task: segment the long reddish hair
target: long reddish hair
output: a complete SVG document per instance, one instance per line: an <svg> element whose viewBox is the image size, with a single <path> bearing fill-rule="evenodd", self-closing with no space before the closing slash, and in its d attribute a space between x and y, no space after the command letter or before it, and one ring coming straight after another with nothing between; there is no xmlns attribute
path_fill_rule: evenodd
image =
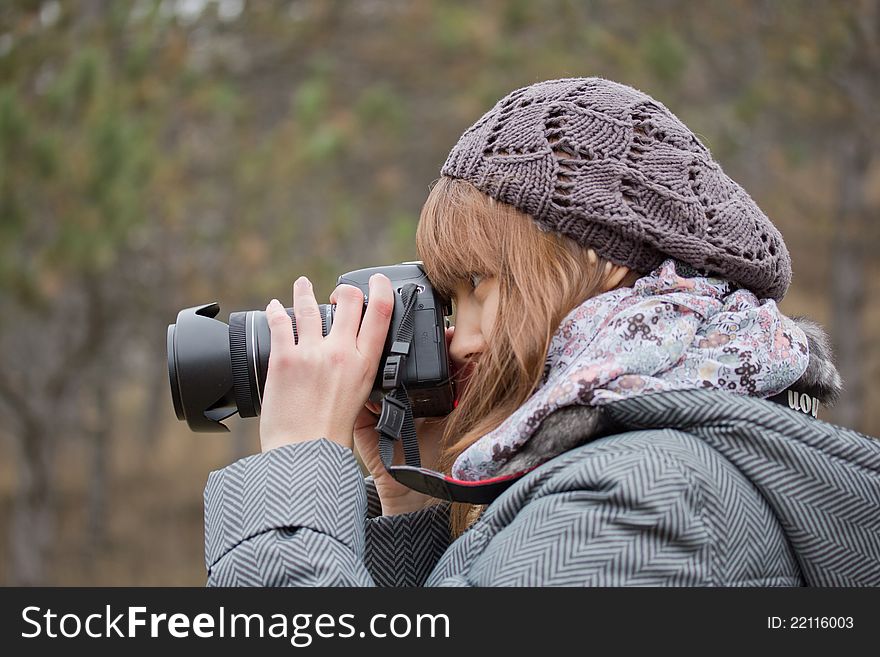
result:
<svg viewBox="0 0 880 657"><path fill-rule="evenodd" d="M423 207L416 235L416 246L427 275L438 292L452 299L452 291L472 273L499 277L498 313L490 336L456 408L448 416L442 440L439 469L448 474L456 458L476 440L497 427L532 395L542 378L546 355L553 335L563 318L575 307L604 290L608 273L605 260L565 236L544 230L528 215L483 193L465 181L443 176L434 184ZM450 522L453 536L458 536L476 518L482 508L454 502ZM620 284L628 284L639 275L633 272Z"/></svg>

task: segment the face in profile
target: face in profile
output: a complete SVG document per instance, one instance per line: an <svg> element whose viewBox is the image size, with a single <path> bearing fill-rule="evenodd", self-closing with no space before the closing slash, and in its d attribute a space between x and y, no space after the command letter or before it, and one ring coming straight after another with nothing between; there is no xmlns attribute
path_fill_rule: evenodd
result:
<svg viewBox="0 0 880 657"><path fill-rule="evenodd" d="M449 353L455 371L468 371L487 348L498 310L499 282L498 277L476 274L470 274L467 279L459 282L453 289L452 298L455 315L455 328L449 349Z"/></svg>

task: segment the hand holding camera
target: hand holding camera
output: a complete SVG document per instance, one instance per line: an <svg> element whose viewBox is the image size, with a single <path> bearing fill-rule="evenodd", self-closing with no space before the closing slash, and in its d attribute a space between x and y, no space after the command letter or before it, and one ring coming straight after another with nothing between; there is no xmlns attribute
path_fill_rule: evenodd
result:
<svg viewBox="0 0 880 657"><path fill-rule="evenodd" d="M331 303L336 304L334 320L328 335L323 335L320 310L310 282L304 276L297 279L293 289L293 308L298 330L298 342L291 328L290 318L277 300L273 300L266 309L266 317L271 333L271 348L260 419L260 438L263 452L282 445L292 444L325 437L351 450L354 426L359 410L369 397L380 361L394 306L393 292L390 280L382 274L375 274L369 280L369 303L364 311L364 294L358 287L340 284L331 296Z"/></svg>
<svg viewBox="0 0 880 657"><path fill-rule="evenodd" d="M391 475L382 462L379 451L379 435L375 427L382 404L368 401L359 413L354 425L354 442L358 453L373 478L382 506L383 515L396 515L423 509L433 498L402 484ZM447 418L443 417L414 419L423 466L430 469L437 469L441 448L441 442ZM395 466L404 463L402 444L395 445ZM447 351L453 336L455 327L445 328Z"/></svg>
<svg viewBox="0 0 880 657"><path fill-rule="evenodd" d="M243 418L260 416L261 412L273 338L265 311L256 310L230 313L228 325L214 318L221 311L218 303L209 303L180 310L175 324L168 325L167 338L168 372L176 417L197 432L227 432L223 420L237 413ZM453 408L453 391L446 342L442 339L446 316L451 314L450 302L436 294L418 261L351 271L339 277L337 284L358 288L365 296L369 292L369 277L379 272L389 279L393 291L394 307L369 400L381 402L389 383L382 365L388 361L405 318L412 338L405 358L394 356L400 367L394 384L405 386L413 418L446 416ZM338 313L335 304L310 305L304 317L311 342L331 332ZM406 319L401 292L408 286L418 289L418 298L412 314ZM277 315L274 321L287 324L296 345L299 339L298 321L293 309L284 309L288 321ZM368 313L369 299L364 296L358 313L349 311L348 330L351 336L353 314L360 318ZM341 368L326 362L322 375ZM311 357L304 350L300 357L308 361ZM311 373L313 383L318 375Z"/></svg>
<svg viewBox="0 0 880 657"><path fill-rule="evenodd" d="M440 474L423 467L435 467L447 415L454 409L454 393L448 349L452 334L447 318L451 313L451 302L434 289L418 261L351 271L339 277L330 304L317 304L310 284L302 277L294 287L294 307L285 309L276 300L263 311L256 310L231 313L228 325L216 319L220 306L215 302L183 309L167 332L168 371L175 414L195 432L228 432L222 421L237 412L242 418L259 416L263 452L278 446L324 437L351 448L354 441L376 482L385 515L420 510L435 492L447 485Z"/></svg>

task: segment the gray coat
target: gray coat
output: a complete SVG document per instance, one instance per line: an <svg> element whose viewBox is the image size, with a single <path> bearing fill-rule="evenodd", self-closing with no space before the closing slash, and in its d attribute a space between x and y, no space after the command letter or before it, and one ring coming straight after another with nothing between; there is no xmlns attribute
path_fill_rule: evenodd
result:
<svg viewBox="0 0 880 657"><path fill-rule="evenodd" d="M501 495L459 539L449 542L447 504L400 516L383 517L370 479L364 480L351 451L324 439L283 447L244 459L210 474L205 492L206 556L209 586L551 586L555 585L794 586L880 586L880 443L861 434L808 417L771 402L716 391L696 390L645 395L603 407L613 433L562 453L526 476ZM546 419L539 431L577 431L579 410L576 406L554 420Z"/></svg>

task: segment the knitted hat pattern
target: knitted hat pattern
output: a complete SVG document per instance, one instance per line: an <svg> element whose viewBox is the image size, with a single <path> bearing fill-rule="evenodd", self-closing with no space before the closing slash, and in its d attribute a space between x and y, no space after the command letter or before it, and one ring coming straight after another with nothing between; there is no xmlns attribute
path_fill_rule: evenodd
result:
<svg viewBox="0 0 880 657"><path fill-rule="evenodd" d="M667 107L637 89L601 78L571 78L543 82L515 90L503 98L462 135L441 169L441 174L468 181L485 194L513 206L531 216L542 230L560 232L612 262L643 272L651 272L670 256L703 272L718 274L760 296L781 300L791 282L791 259L781 235L745 190L725 174L699 139Z"/></svg>

